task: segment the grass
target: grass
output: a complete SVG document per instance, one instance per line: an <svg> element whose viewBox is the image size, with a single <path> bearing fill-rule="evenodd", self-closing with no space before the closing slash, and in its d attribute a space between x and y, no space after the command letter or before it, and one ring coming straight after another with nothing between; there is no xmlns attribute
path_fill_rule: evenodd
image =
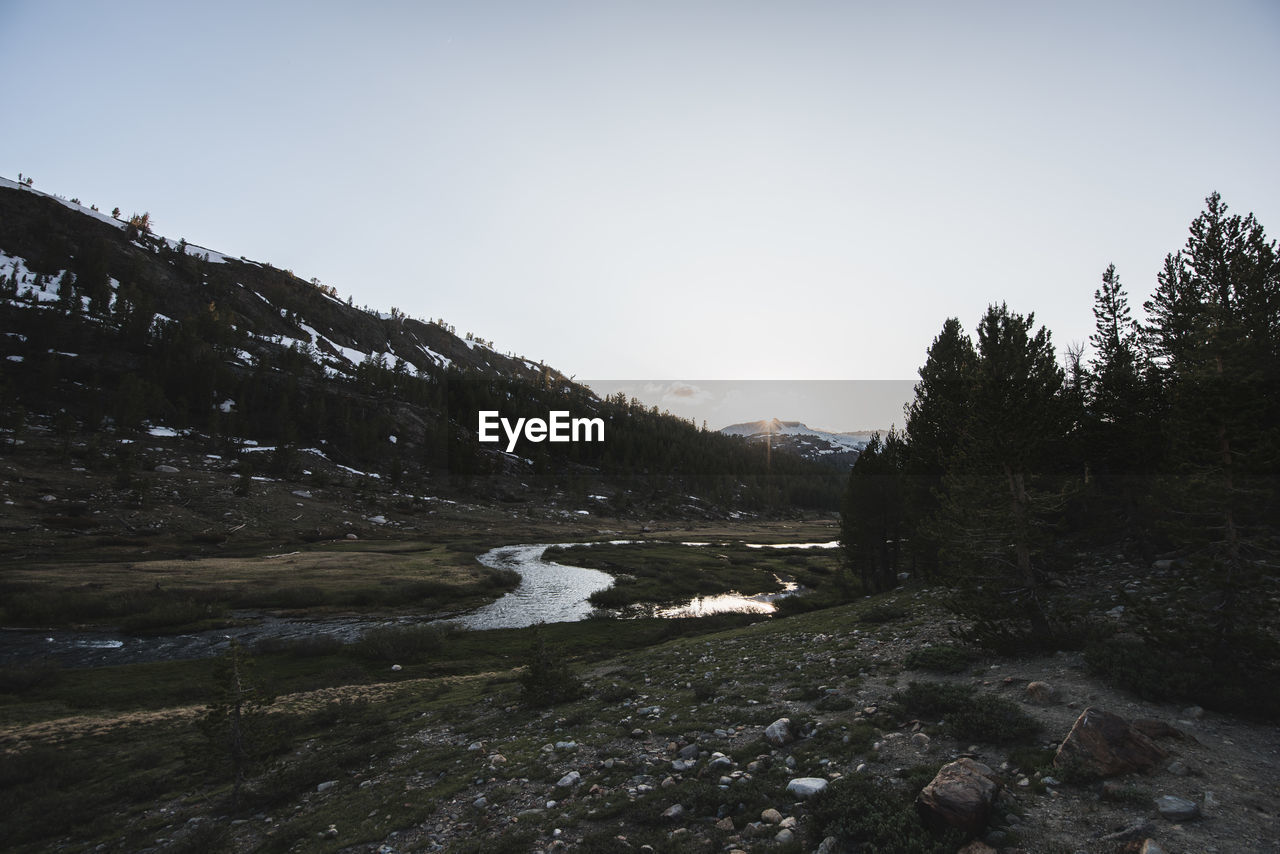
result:
<svg viewBox="0 0 1280 854"><path fill-rule="evenodd" d="M30 563L7 568L0 590L0 622L7 625L61 626L87 623L119 626L124 631L143 633L192 629L214 624L231 609L265 609L322 613L355 608L384 612L460 610L489 602L519 583L517 572L480 566L470 551L440 544L400 542L382 544L341 542L313 545L297 551L263 556L131 561Z"/></svg>
<svg viewBox="0 0 1280 854"><path fill-rule="evenodd" d="M665 604L686 601L694 597L733 592L750 595L780 591L782 587L779 578L792 578L807 587L820 587L839 569L837 557L820 550L752 549L740 544L719 544L708 546L692 546L666 542L622 543L548 548L547 559L571 565L597 569L615 575L615 586L592 595L591 602L599 607L620 608L642 603Z"/></svg>

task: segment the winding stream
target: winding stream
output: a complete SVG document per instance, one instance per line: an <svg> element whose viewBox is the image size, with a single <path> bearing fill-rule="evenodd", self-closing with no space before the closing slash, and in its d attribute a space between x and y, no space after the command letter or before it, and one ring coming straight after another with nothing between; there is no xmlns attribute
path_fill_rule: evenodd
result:
<svg viewBox="0 0 1280 854"><path fill-rule="evenodd" d="M44 629L0 628L0 664L14 664L47 656L70 668L207 657L222 653L233 637L248 646L268 637L286 641L330 635L344 642L356 641L371 628L422 622L415 618L342 617L310 619L271 616L255 613L236 613L231 616L245 619L251 624L184 634L156 636L133 636L119 633ZM518 587L490 604L451 620L469 629L523 628L542 622L569 622L587 619L595 610L587 597L614 584L612 576L598 570L561 564L544 559L544 552L553 545L572 546L592 543L564 543L560 544L528 544L496 547L478 557L479 562L489 567L513 569L522 576ZM686 617L731 612L772 613L774 600L798 591L793 583L779 593L745 596L733 593L696 598L680 606L631 610L619 616ZM836 543L805 543L768 546L747 544L759 548L833 548ZM687 542L690 547L708 544Z"/></svg>

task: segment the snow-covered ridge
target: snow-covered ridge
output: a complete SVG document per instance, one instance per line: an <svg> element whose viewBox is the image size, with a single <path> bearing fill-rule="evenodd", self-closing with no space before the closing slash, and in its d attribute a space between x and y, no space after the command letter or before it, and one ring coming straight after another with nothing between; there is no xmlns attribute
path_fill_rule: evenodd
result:
<svg viewBox="0 0 1280 854"><path fill-rule="evenodd" d="M866 447L873 433L868 431L846 432L836 432L812 428L799 421L783 421L776 419L739 423L722 428L720 432L727 435L751 438L760 438L780 436L804 437L818 439L844 450L853 451L861 451Z"/></svg>

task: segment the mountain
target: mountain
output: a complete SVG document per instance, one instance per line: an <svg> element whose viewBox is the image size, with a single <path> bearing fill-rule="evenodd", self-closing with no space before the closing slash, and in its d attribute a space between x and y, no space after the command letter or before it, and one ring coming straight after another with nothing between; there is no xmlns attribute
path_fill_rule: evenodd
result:
<svg viewBox="0 0 1280 854"><path fill-rule="evenodd" d="M763 444L774 450L781 450L808 459L843 468L851 466L876 431L834 432L812 428L799 421L783 421L774 419L728 425L719 431L725 435L742 437L751 442Z"/></svg>
<svg viewBox="0 0 1280 854"><path fill-rule="evenodd" d="M365 309L318 280L305 281L286 269L155 234L148 214L121 219L0 178L0 391L10 403L0 414L0 453L13 464L9 483L34 483L47 475L76 495L79 509L122 503L145 515L180 500L190 528L215 531L221 526L212 495L274 494L289 508L295 492L343 492L364 502L445 495L502 507L523 502L528 513L720 517L736 513L834 509L841 488L827 470L800 459L783 458L617 396L602 399L554 368L508 352L470 333L460 337L449 323ZM547 418L553 410L604 422L604 442L480 442L478 412L491 410L509 419ZM5 497L27 512L25 525L73 528L95 520L92 508L74 518L45 512L38 495ZM193 473L188 490L157 490L156 467ZM248 518L251 525L282 509L271 504ZM327 531L326 519L318 517L304 522ZM386 515L366 506L364 518ZM333 506L352 510L345 497Z"/></svg>

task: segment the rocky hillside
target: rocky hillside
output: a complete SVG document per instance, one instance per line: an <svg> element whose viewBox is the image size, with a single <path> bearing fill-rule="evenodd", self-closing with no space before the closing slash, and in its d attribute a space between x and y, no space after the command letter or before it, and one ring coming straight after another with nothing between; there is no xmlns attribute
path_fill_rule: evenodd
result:
<svg viewBox="0 0 1280 854"><path fill-rule="evenodd" d="M149 216L114 217L6 180L0 184L0 384L13 404L0 417L0 436L9 452L60 436L63 457L77 455L85 470L113 469L129 480L141 436L170 438L188 458L219 461L249 477L285 478L324 489L353 471L417 494L456 491L496 501L534 489L607 496L649 512L681 512L690 494L710 513L835 507L840 486L825 469L770 455L623 399L600 399L553 368L507 352L470 334L460 337L448 323L364 310L317 280L303 281L289 271L153 234ZM478 411L491 409L511 418L546 418L552 409L604 420L606 440L594 443L525 443L516 449L478 441Z"/></svg>

